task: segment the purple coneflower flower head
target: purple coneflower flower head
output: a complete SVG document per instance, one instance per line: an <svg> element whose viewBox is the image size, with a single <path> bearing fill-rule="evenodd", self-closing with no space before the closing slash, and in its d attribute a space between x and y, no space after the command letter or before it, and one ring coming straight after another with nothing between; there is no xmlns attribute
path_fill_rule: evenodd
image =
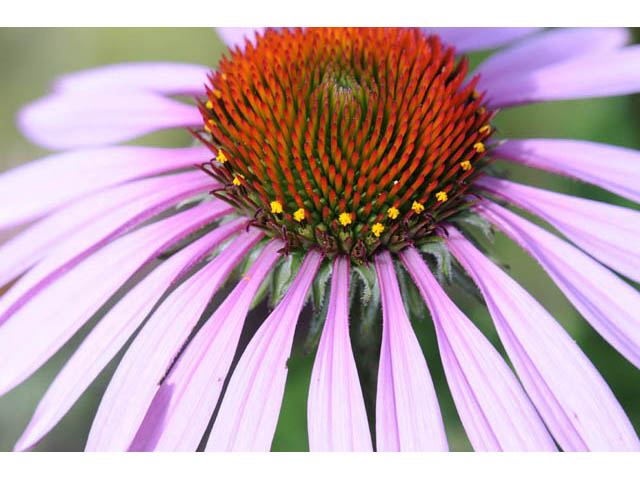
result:
<svg viewBox="0 0 640 480"><path fill-rule="evenodd" d="M491 122L502 108L533 102L640 92L640 52L624 29L408 28L328 29L219 29L231 50L215 67L180 64L123 64L67 75L54 84L53 92L20 111L20 127L34 142L61 152L0 175L0 229L29 225L0 248L0 285L11 284L0 298L0 395L8 392L35 372L108 302L110 306L67 362L41 400L16 449L29 449L53 428L117 353L131 340L105 392L89 433L86 450L212 450L269 450L276 429L301 312L310 299L314 307L306 347L316 347L307 405L309 444L312 451L444 451L449 449L434 385L412 322L431 317L446 379L463 427L474 449L487 451L640 450L638 436L605 380L546 308L490 259L468 235L471 224L499 229L531 255L596 331L634 365L640 368L640 294L620 276L640 282L640 214L635 210L510 182L489 167L497 157L588 182L640 202L640 152L585 141L499 138ZM453 260L470 276L482 295L511 365L445 292ZM145 134L166 128L189 128L197 143L182 149L118 145ZM245 346L240 340L248 313L268 299L273 307ZM469 73L466 51L503 47ZM567 241L507 209L508 204L531 213L552 225ZM378 381L368 403L360 378L364 367ZM359 352L351 345L367 343L376 360L357 364ZM410 289L420 294L425 303L406 302ZM226 283L229 289L222 299L211 301ZM194 96L193 104L172 97Z"/></svg>

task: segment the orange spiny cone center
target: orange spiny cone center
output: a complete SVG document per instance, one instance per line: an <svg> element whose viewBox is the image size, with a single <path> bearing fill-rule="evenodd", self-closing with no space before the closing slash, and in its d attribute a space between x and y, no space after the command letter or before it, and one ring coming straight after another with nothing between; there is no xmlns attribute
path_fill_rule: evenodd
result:
<svg viewBox="0 0 640 480"><path fill-rule="evenodd" d="M488 124L495 113L481 106L484 96L475 91L476 78L465 84L467 58L456 60L454 49L443 45L437 36L427 36L418 29L400 28L273 29L222 59L200 106L205 128L195 134L211 148L216 158L203 168L225 185L214 194L232 203L241 213L252 217L255 225L286 241L289 249L320 248L329 256L344 252L357 261L366 261L379 249L397 250L427 240L437 232L438 223L465 208L467 188L487 163L485 143L494 129Z"/></svg>

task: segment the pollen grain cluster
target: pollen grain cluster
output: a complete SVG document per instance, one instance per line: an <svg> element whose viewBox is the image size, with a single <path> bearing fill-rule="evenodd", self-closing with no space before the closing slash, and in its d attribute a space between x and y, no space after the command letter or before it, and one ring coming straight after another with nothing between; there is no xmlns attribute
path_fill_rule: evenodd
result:
<svg viewBox="0 0 640 480"><path fill-rule="evenodd" d="M489 123L494 113L481 106L484 95L474 91L475 78L465 84L467 58L457 59L453 48L443 45L437 36L428 36L418 29L401 28L271 30L221 60L218 70L211 74L206 99L200 102L205 127L195 134L211 148L216 158L202 167L225 186L213 193L234 205L240 212L253 218L253 224L286 241L289 250L320 248L328 257L343 252L359 263L367 260L379 249L399 250L410 244L420 243L436 233L440 222L466 206L465 192L486 163L485 142L493 130Z"/></svg>

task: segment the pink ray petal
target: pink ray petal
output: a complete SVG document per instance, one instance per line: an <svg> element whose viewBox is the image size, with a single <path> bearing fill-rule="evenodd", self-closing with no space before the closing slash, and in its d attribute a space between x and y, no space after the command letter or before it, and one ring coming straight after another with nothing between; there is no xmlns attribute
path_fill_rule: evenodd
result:
<svg viewBox="0 0 640 480"><path fill-rule="evenodd" d="M5 284L44 258L49 251L65 241L87 223L146 195L155 194L155 190L150 185L146 187L146 182L132 182L92 194L52 213L23 231L0 246L0 285Z"/></svg>
<svg viewBox="0 0 640 480"><path fill-rule="evenodd" d="M481 253L455 229L447 227L449 231L448 247L480 288L495 324L496 329L525 389L557 442L565 451L598 450L640 450L640 444L631 424L608 386L595 368L567 333L531 295Z"/></svg>
<svg viewBox="0 0 640 480"><path fill-rule="evenodd" d="M193 338L161 385L130 448L133 451L195 451L200 443L218 401L224 381L231 365L251 302L273 265L280 256L279 251L285 246L281 241L275 240L266 246L247 274Z"/></svg>
<svg viewBox="0 0 640 480"><path fill-rule="evenodd" d="M206 446L206 451L265 451L269 450L276 427L283 396L287 374L286 363L290 355L297 320L305 301L309 289L323 258L321 254L312 250L307 254L297 275L284 298L257 331L242 355L233 373Z"/></svg>
<svg viewBox="0 0 640 480"><path fill-rule="evenodd" d="M100 250L43 290L10 317L0 328L0 394L4 394L28 377L59 349L132 275L173 243L217 218L232 211L231 207L222 201L204 204L143 228L117 240Z"/></svg>
<svg viewBox="0 0 640 480"><path fill-rule="evenodd" d="M640 217L640 211L527 186L500 179L484 176L477 184L491 193L539 216L551 224L575 244L611 268L640 283Z"/></svg>
<svg viewBox="0 0 640 480"><path fill-rule="evenodd" d="M98 94L110 91L135 90L148 91L168 95L203 95L205 91L204 84L208 83L207 76L211 71L210 67L195 64L177 63L146 62L148 63L126 63L109 65L64 75L55 82L55 89L61 91L91 91Z"/></svg>
<svg viewBox="0 0 640 480"><path fill-rule="evenodd" d="M391 256L387 251L375 256L375 265L382 298L383 320L382 342L379 367L376 406L376 442L378 451L448 451L448 445L436 395L423 352L414 333L404 308Z"/></svg>
<svg viewBox="0 0 640 480"><path fill-rule="evenodd" d="M565 241L511 212L491 202L483 201L478 206L477 211L483 215L509 236L536 259L580 313L603 337L632 363L640 369L640 295L636 290L605 267Z"/></svg>
<svg viewBox="0 0 640 480"><path fill-rule="evenodd" d="M510 76L497 77L493 82L488 82L484 85L490 93L488 97L488 105L492 108L503 108L526 103L547 101L610 96L631 94L640 91L640 46L631 46L613 51L597 52L529 71L515 78Z"/></svg>
<svg viewBox="0 0 640 480"><path fill-rule="evenodd" d="M415 248L407 248L399 255L414 280L427 304L435 325L437 337L446 377L460 417L474 449L484 451L555 451L556 447L544 424L514 375L500 355L480 331L449 298L434 277Z"/></svg>
<svg viewBox="0 0 640 480"><path fill-rule="evenodd" d="M307 413L310 451L372 451L372 444L364 401L349 336L349 258L337 256L333 266L331 290L326 320L313 367L309 391Z"/></svg>
<svg viewBox="0 0 640 480"><path fill-rule="evenodd" d="M159 383L197 323L214 293L248 250L258 242L264 234L255 230L241 234L220 255L183 283L166 298L154 313L134 340L121 361L105 392L93 422L86 445L86 451L124 451L128 449L159 387Z"/></svg>
<svg viewBox="0 0 640 480"><path fill-rule="evenodd" d="M182 200L212 188L212 180L198 171L181 174L144 180L136 182L131 191L132 195L129 202L84 225L80 230L50 251L47 257L18 280L0 299L0 326L14 312L47 285L66 272L88 255L104 245L117 236Z"/></svg>
<svg viewBox="0 0 640 480"><path fill-rule="evenodd" d="M149 92L139 91L112 91L95 93L81 90L71 92L65 91L54 93L23 107L18 116L18 126L25 136L35 143L50 149L66 149L106 145L130 140L158 130L182 127L194 127L202 124L202 116L196 107Z"/></svg>
<svg viewBox="0 0 640 480"><path fill-rule="evenodd" d="M556 139L525 139L523 140L509 140L493 149L491 155L528 166L545 170L594 184L640 204L640 152L636 150L584 141Z"/></svg>
<svg viewBox="0 0 640 480"><path fill-rule="evenodd" d="M486 90L491 88L492 82L500 81L507 77L513 78L513 81L518 81L518 76L536 69L583 55L614 50L630 42L630 33L628 29L622 28L559 28L544 31L526 38L509 47L495 53L477 67L473 74L480 73L481 77L477 85L477 90Z"/></svg>
<svg viewBox="0 0 640 480"><path fill-rule="evenodd" d="M238 219L217 228L175 254L155 269L124 296L100 321L83 341L54 380L40 402L29 424L14 448L16 450L25 450L36 444L68 411L91 383L118 352L144 320L169 287L185 274L209 252L221 243L244 227L245 220Z"/></svg>
<svg viewBox="0 0 640 480"><path fill-rule="evenodd" d="M422 29L429 34L437 34L445 44L452 45L456 47L456 53L462 53L472 51L481 50L499 47L538 31L540 28L536 27L532 28L506 27L426 27Z"/></svg>
<svg viewBox="0 0 640 480"><path fill-rule="evenodd" d="M245 45L246 41L254 42L256 33L262 35L265 29L264 27L216 27L217 32L230 49L233 49L237 47L242 49Z"/></svg>
<svg viewBox="0 0 640 480"><path fill-rule="evenodd" d="M121 146L115 147L88 149L55 154L13 169L0 175L0 229L7 228L32 220L70 201L113 185L148 176L177 170L206 162L212 155L206 147L174 149L143 147Z"/></svg>

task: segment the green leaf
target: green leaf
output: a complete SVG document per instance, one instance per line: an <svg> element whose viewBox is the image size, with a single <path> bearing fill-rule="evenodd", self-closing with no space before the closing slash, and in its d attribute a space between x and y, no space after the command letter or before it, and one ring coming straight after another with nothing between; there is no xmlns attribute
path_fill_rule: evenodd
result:
<svg viewBox="0 0 640 480"><path fill-rule="evenodd" d="M199 194L188 198L181 201L175 206L175 210L179 210L186 206L194 204L198 204L213 200L215 197L206 191L205 193Z"/></svg>
<svg viewBox="0 0 640 480"><path fill-rule="evenodd" d="M399 265L400 262L394 262L403 302L408 315L411 320L424 320L426 309L425 304L418 289L410 275L404 268L404 266Z"/></svg>
<svg viewBox="0 0 640 480"><path fill-rule="evenodd" d="M451 223L459 225L463 227L468 226L472 227L475 230L480 232L489 242L493 243L495 235L495 231L493 225L484 217L472 211L467 210L456 216L450 219Z"/></svg>
<svg viewBox="0 0 640 480"><path fill-rule="evenodd" d="M309 329L303 347L303 353L308 354L316 348L320 340L321 336L326 320L329 302L325 301L322 308L317 311L314 309L311 319Z"/></svg>
<svg viewBox="0 0 640 480"><path fill-rule="evenodd" d="M354 296L350 299L350 304L355 301L355 292L360 292L360 310L362 316L360 326L360 333L364 335L371 331L379 320L380 310L380 291L374 267L364 265L353 268L354 285L350 290L350 295Z"/></svg>
<svg viewBox="0 0 640 480"><path fill-rule="evenodd" d="M251 267L260 254L262 253L263 249L267 242L263 240L259 243L250 251L248 255L245 255L243 260L242 267L240 275L242 277L246 276Z"/></svg>
<svg viewBox="0 0 640 480"><path fill-rule="evenodd" d="M215 258L221 253L225 251L233 242L234 241L234 237L232 236L220 244L215 248L206 256L205 260L207 263L214 259Z"/></svg>
<svg viewBox="0 0 640 480"><path fill-rule="evenodd" d="M420 248L421 252L425 253L435 260L435 273L440 283L444 283L444 281L451 282L452 278L452 256L446 244L442 242L430 242L422 245Z"/></svg>
<svg viewBox="0 0 640 480"><path fill-rule="evenodd" d="M380 292L377 283L374 290L373 300L366 305L362 305L362 316L360 330L361 335L367 335L375 330L375 326L381 322L381 311Z"/></svg>
<svg viewBox="0 0 640 480"><path fill-rule="evenodd" d="M312 283L312 290L313 306L314 312L322 311L328 292L327 293L329 283L328 281L331 275L332 269L331 261L324 260Z"/></svg>
<svg viewBox="0 0 640 480"><path fill-rule="evenodd" d="M303 260L303 254L297 253L291 253L280 262L273 271L271 286L271 292L270 305L272 309L280 302L288 290L300 268Z"/></svg>
<svg viewBox="0 0 640 480"><path fill-rule="evenodd" d="M457 287L463 291L468 295L473 297L480 302L484 304L484 300L481 294L479 289L475 283L465 270L455 264L453 271L453 276L454 282Z"/></svg>
<svg viewBox="0 0 640 480"><path fill-rule="evenodd" d="M353 268L355 283L362 286L362 291L361 300L364 305L368 305L374 298L375 294L375 290L378 286L377 281L377 277L374 268L367 265L360 265ZM379 288L378 290L378 298L379 296Z"/></svg>
<svg viewBox="0 0 640 480"><path fill-rule="evenodd" d="M319 270L314 278L311 289L312 295L313 312L311 318L309 329L303 345L303 352L307 354L314 350L317 346L320 340L323 327L325 323L329 304L328 297L331 294L327 291L332 270L332 266L331 262L325 259L321 265Z"/></svg>
<svg viewBox="0 0 640 480"><path fill-rule="evenodd" d="M273 269L266 277L263 281L258 290L250 306L250 310L254 309L265 297L270 291L272 281Z"/></svg>

